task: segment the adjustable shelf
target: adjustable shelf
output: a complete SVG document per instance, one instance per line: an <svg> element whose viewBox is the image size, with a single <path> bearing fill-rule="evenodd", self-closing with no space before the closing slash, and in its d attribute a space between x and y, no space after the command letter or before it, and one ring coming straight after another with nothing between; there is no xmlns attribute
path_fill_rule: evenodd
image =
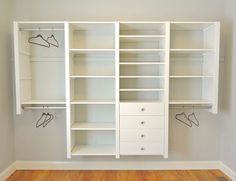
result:
<svg viewBox="0 0 236 181"><path fill-rule="evenodd" d="M115 101L109 100L75 100L70 102L72 103L70 104L115 104Z"/></svg>
<svg viewBox="0 0 236 181"><path fill-rule="evenodd" d="M154 62L120 62L120 65L165 65L165 63L163 62L156 62L152 61Z"/></svg>
<svg viewBox="0 0 236 181"><path fill-rule="evenodd" d="M169 104L176 105L212 105L213 103L211 101L207 100L170 100Z"/></svg>
<svg viewBox="0 0 236 181"><path fill-rule="evenodd" d="M117 129L115 127L115 123L109 122L76 122L72 124L71 130L99 130L103 131L108 130L113 130Z"/></svg>
<svg viewBox="0 0 236 181"><path fill-rule="evenodd" d="M116 155L116 146L114 145L75 145L72 150L71 155L74 156L112 156Z"/></svg>
<svg viewBox="0 0 236 181"><path fill-rule="evenodd" d="M115 78L115 76L107 76L93 75L88 75L90 76L83 75L85 76L80 75L78 76L70 76L71 79L84 78Z"/></svg>

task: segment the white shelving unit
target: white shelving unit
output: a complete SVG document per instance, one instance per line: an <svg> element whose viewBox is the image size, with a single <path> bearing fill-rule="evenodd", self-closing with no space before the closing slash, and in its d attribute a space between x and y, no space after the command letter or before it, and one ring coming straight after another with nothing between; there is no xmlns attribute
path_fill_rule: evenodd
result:
<svg viewBox="0 0 236 181"><path fill-rule="evenodd" d="M218 92L219 62L219 46L220 26L218 22L171 22L170 45L170 56L171 54L170 63L170 104L187 104L191 105L206 104L212 107L210 110L213 113L217 113Z"/></svg>
<svg viewBox="0 0 236 181"><path fill-rule="evenodd" d="M15 77L16 101L16 114L22 114L22 109L42 109L46 107L62 109L66 109L67 158L69 159L73 156L114 156L118 158L125 155L161 155L168 158L168 142L169 106L192 106L201 107L213 113L217 113L218 109L219 50L220 22L148 22L143 21L139 22L65 22L14 22ZM29 44L28 38L40 34L46 38L53 34L59 42L59 48L53 47L47 48Z"/></svg>

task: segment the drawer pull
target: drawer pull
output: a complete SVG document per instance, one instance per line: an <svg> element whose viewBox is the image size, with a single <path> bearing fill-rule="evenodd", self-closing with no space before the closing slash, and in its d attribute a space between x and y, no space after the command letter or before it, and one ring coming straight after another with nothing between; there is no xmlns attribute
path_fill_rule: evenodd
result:
<svg viewBox="0 0 236 181"><path fill-rule="evenodd" d="M143 147L142 146L140 150L143 151L146 149Z"/></svg>
<svg viewBox="0 0 236 181"><path fill-rule="evenodd" d="M145 121L142 121L141 123L142 125L145 124Z"/></svg>
<svg viewBox="0 0 236 181"><path fill-rule="evenodd" d="M141 138L144 138L146 136L143 134L141 134Z"/></svg>
<svg viewBox="0 0 236 181"><path fill-rule="evenodd" d="M145 111L145 108L141 108L141 111Z"/></svg>

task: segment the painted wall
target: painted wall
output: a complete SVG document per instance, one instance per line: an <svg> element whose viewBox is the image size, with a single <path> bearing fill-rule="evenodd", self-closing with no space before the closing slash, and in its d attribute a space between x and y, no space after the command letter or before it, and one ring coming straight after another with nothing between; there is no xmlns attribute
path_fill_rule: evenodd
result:
<svg viewBox="0 0 236 181"><path fill-rule="evenodd" d="M9 0L0 0L0 38L0 173L10 165L14 162L15 158L14 147L14 135L13 118L12 90L11 69L10 56L11 58L10 47L11 38L10 29L10 16L9 12L10 8Z"/></svg>
<svg viewBox="0 0 236 181"><path fill-rule="evenodd" d="M21 0L22 1L13 0L12 20L17 20L187 20L212 21L219 20L224 23L225 1L219 0L137 0L99 0L101 1L88 0L84 1L80 0L63 0L51 1L43 0L39 1ZM41 113L40 111L36 112L28 111L23 115L15 117L16 160L44 160L42 161L52 160L61 161L66 160L66 150L65 115L63 111L56 112L57 119L52 122L49 126L43 129L36 129L35 124ZM200 121L200 128L188 128L178 122L174 118L175 112L183 110L172 110L170 117L170 151L169 160L195 160L200 161L215 160L219 160L220 136L220 123L216 116L203 111L196 111ZM144 160L157 161L163 159L156 157L125 157L120 160ZM73 160L102 160L113 161L113 157L98 158L94 157L92 158L73 158Z"/></svg>
<svg viewBox="0 0 236 181"><path fill-rule="evenodd" d="M221 129L221 152L220 150L221 155L220 159L233 170L236 171L236 144L235 140L236 136L236 92L236 54L235 49L236 51L236 11L235 13L236 5L236 1L232 0L226 0L226 30L225 35L227 44L226 45L226 58L225 65L224 88L224 93L222 114L220 115Z"/></svg>

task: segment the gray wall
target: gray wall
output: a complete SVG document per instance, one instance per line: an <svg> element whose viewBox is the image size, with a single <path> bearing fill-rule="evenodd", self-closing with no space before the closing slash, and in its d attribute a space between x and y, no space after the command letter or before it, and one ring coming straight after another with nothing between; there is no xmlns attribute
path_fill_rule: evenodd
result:
<svg viewBox="0 0 236 181"><path fill-rule="evenodd" d="M220 160L222 161L236 172L236 140L235 142L236 134L236 78L236 39L236 0L227 0L226 3L226 30L225 34L227 42L226 47L226 60L225 65L224 88L224 99L223 105L222 114L220 114L221 130L221 152L220 150L221 155Z"/></svg>
<svg viewBox="0 0 236 181"><path fill-rule="evenodd" d="M224 25L225 1L219 0L128 0L99 0L101 1L88 0L84 1L80 0L63 0L53 1L43 0L39 1L23 0L19 1L13 0L13 19L16 20L158 20L197 20L209 21L221 20ZM59 161L66 160L66 150L65 115L63 111L57 112L57 119L47 127L43 129L35 129L35 123L41 112L34 112L28 111L24 115L15 117L16 160L54 160ZM170 118L170 151L169 160L184 160L188 161L195 160L199 161L215 160L219 160L220 136L220 123L217 119L217 115L213 115L203 111L198 111L197 114L201 123L200 128L188 128L178 122L174 118L174 112L182 110L172 110ZM161 158L145 157L139 158L127 157L120 160L150 160L154 161L162 160ZM113 161L113 157L104 158L75 158L72 160L78 160L82 159L87 160L105 160Z"/></svg>
<svg viewBox="0 0 236 181"><path fill-rule="evenodd" d="M12 94L11 65L10 60L11 55L9 50L10 50L10 13L9 14L10 9L10 5L8 0L0 0L0 57L0 173L5 169L12 163L13 163L15 159L14 152L14 129L13 125Z"/></svg>

